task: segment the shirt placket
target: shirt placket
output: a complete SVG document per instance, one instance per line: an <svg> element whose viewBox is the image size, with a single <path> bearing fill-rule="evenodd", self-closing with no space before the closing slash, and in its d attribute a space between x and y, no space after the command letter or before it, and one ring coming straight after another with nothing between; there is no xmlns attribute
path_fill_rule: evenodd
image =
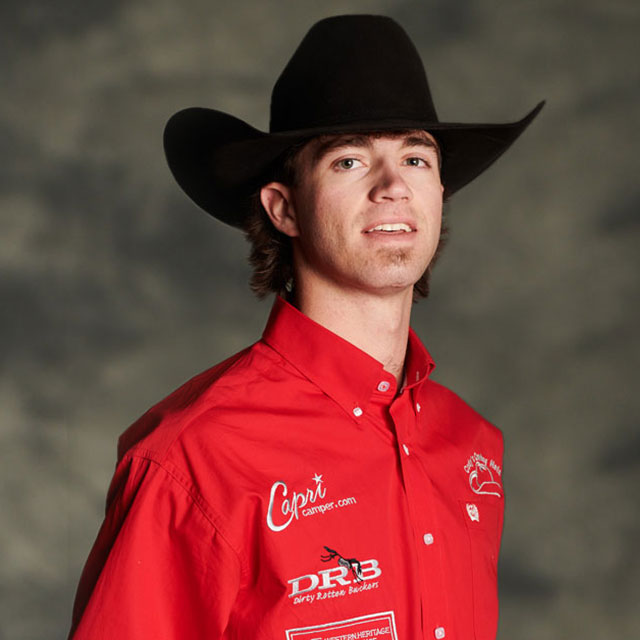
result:
<svg viewBox="0 0 640 640"><path fill-rule="evenodd" d="M390 413L395 428L410 519L413 524L413 539L415 546L415 555L418 559L421 590L422 626L424 640L452 638L451 633L447 634L448 610L445 596L440 539L441 532L436 513L433 487L428 472L428 460L423 460L424 454L418 447L414 439L419 427L420 413L421 408L415 397L415 391L405 389L391 406Z"/></svg>

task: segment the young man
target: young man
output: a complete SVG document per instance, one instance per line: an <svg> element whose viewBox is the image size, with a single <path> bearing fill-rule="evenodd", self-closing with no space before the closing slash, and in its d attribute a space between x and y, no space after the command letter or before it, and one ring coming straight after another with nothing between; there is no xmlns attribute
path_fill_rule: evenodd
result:
<svg viewBox="0 0 640 640"><path fill-rule="evenodd" d="M401 28L387 17L343 16L321 21L310 30L278 80L272 94L271 133L265 134L226 114L206 109L187 109L171 118L164 136L169 165L182 188L207 212L246 231L253 245L254 290L279 293L262 340L184 385L138 420L120 439L118 465L109 491L106 517L80 582L71 634L76 638L293 638L494 639L497 625L497 563L503 512L501 433L448 390L428 379L434 363L409 325L412 301L427 291L429 271L441 242L442 201L489 166L530 123L541 105L520 122L503 125L444 124L437 120L419 55Z"/></svg>

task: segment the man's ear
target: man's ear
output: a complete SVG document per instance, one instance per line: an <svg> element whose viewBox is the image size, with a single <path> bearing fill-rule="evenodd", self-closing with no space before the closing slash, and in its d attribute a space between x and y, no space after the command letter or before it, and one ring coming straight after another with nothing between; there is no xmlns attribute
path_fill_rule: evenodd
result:
<svg viewBox="0 0 640 640"><path fill-rule="evenodd" d="M299 230L292 200L292 192L290 187L278 182L271 182L261 188L260 193L260 197L261 203L275 228L287 236L294 237L299 235Z"/></svg>

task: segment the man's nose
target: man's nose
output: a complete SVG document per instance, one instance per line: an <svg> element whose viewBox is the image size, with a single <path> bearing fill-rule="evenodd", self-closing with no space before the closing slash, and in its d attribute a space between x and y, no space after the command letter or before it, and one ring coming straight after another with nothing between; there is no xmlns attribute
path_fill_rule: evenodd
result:
<svg viewBox="0 0 640 640"><path fill-rule="evenodd" d="M382 162L374 173L374 182L370 192L370 197L372 201L377 202L407 200L411 199L412 193L408 185L401 174L401 167L399 167L387 162Z"/></svg>

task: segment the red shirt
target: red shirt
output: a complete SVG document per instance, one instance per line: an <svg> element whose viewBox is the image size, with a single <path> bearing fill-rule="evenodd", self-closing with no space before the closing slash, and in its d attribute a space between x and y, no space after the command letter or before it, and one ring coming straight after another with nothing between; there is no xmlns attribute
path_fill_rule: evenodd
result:
<svg viewBox="0 0 640 640"><path fill-rule="evenodd" d="M118 463L108 495L106 517L82 575L75 604L72 634L77 639L280 639L284 640L429 639L486 640L495 638L498 612L496 570L503 516L503 496L501 484L502 434L450 391L427 378L435 364L412 330L405 363L406 385L398 394L395 379L375 360L278 298L261 341L217 366L197 376L150 410L120 437Z"/></svg>

